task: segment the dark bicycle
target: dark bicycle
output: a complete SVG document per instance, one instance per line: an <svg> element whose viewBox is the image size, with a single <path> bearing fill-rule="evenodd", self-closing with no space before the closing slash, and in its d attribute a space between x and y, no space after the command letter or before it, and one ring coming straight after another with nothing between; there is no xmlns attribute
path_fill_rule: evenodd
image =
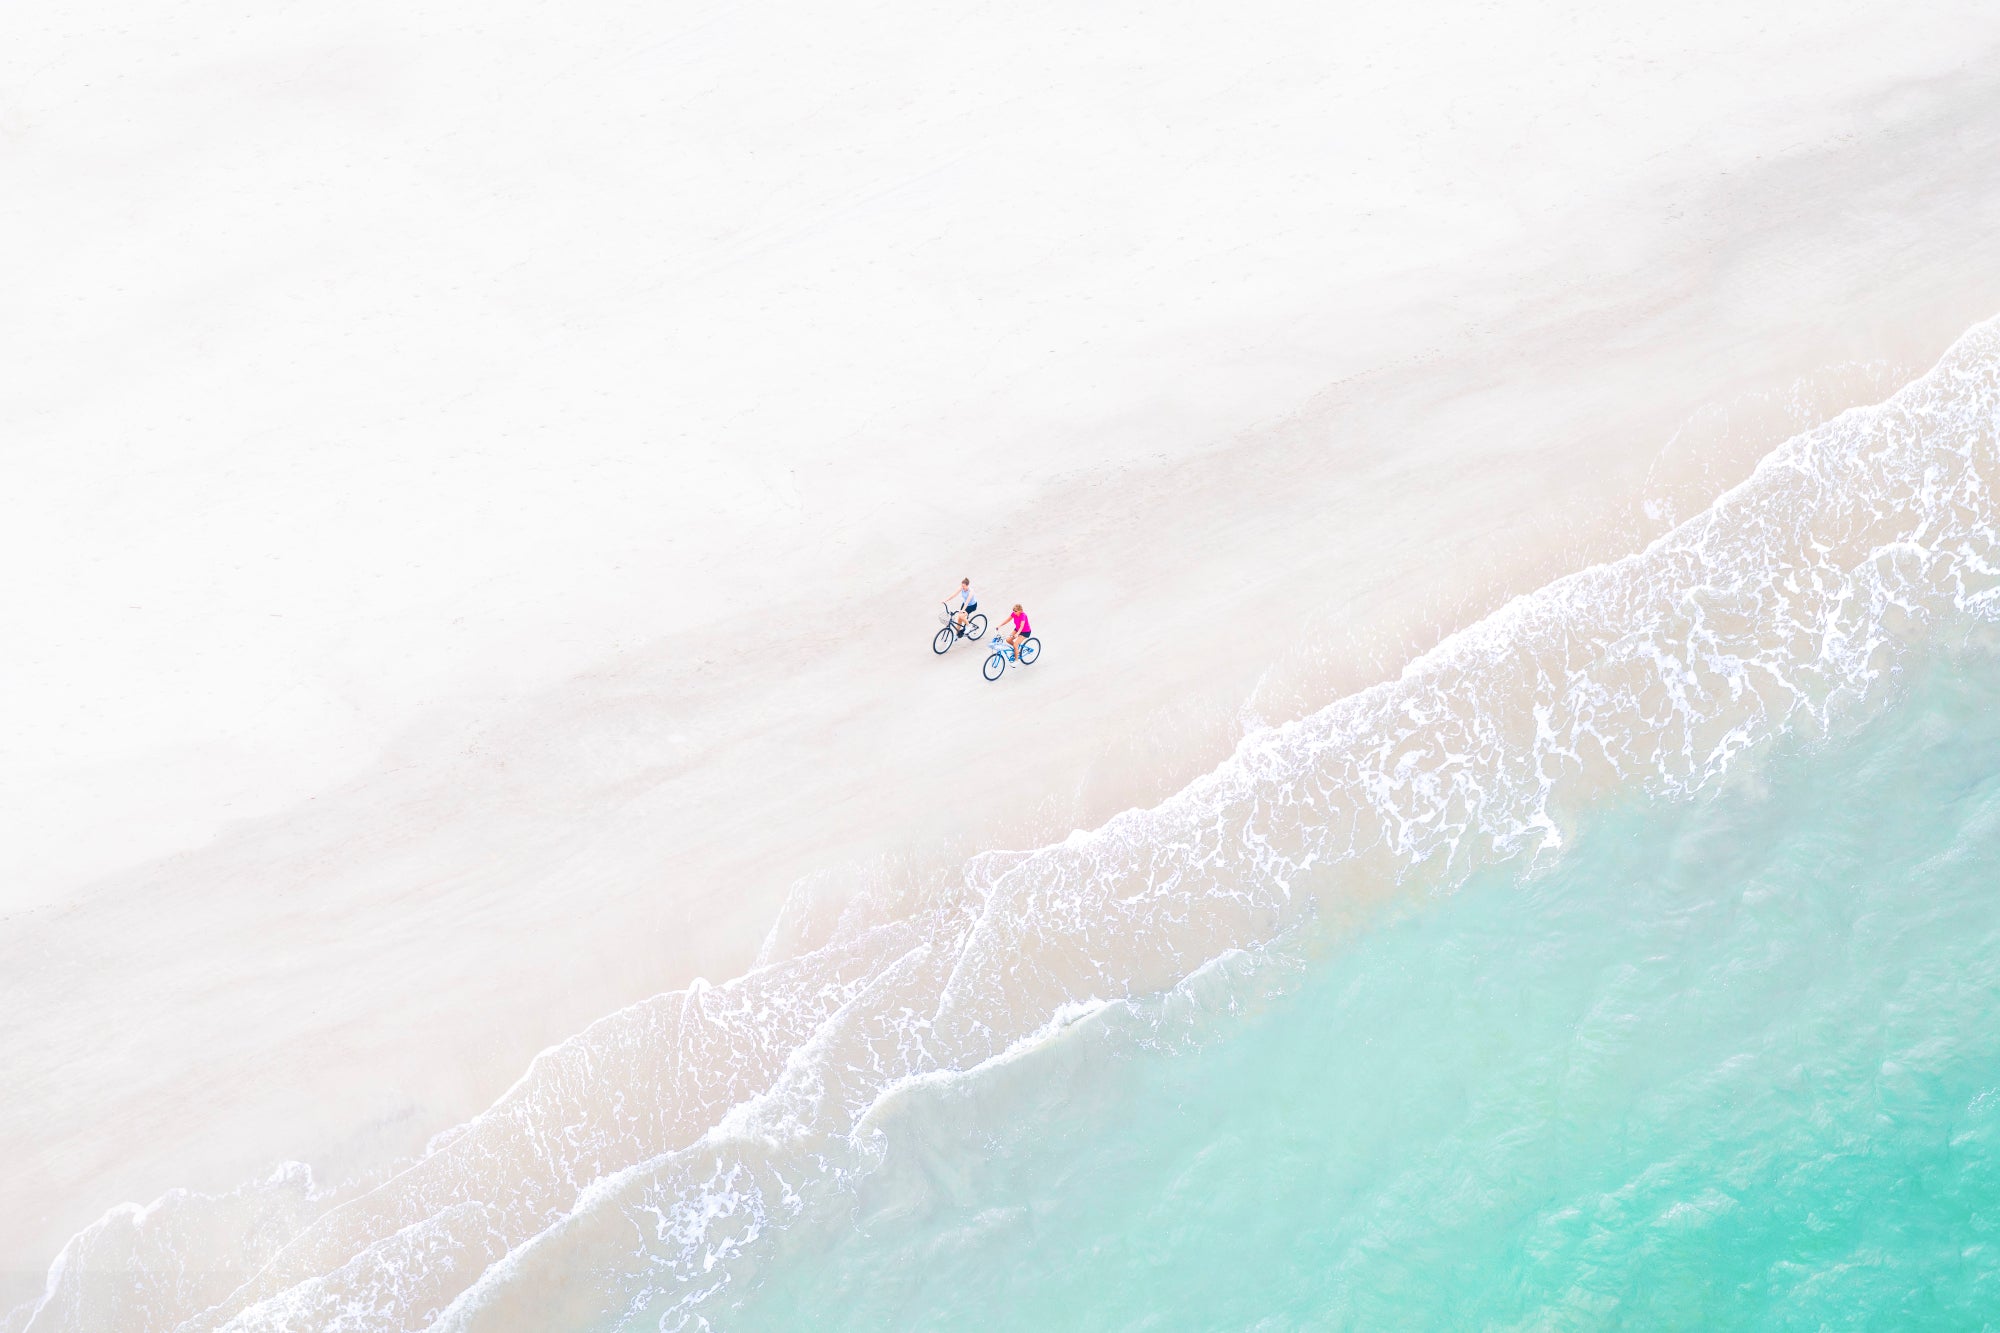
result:
<svg viewBox="0 0 2000 1333"><path fill-rule="evenodd" d="M947 601L941 617L942 627L933 638L933 647L935 654L944 655L957 640L968 638L976 641L985 634L988 623L987 618L982 614L977 614L977 602L969 603L964 609L969 613L965 622L961 626L956 619L957 613Z"/></svg>

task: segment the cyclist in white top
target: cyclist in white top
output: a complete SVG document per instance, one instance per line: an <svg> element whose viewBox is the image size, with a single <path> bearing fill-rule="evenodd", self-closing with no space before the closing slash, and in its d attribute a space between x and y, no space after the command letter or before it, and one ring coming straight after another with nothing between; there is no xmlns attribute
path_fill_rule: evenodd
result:
<svg viewBox="0 0 2000 1333"><path fill-rule="evenodd" d="M966 624L969 613L977 609L976 597L971 590L969 578L963 578L959 588L944 602L948 609L955 608L954 622L962 630Z"/></svg>

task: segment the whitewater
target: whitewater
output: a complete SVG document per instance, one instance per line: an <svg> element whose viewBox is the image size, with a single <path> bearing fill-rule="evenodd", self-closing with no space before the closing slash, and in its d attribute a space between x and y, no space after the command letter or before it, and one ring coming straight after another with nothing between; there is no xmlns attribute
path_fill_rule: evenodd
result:
<svg viewBox="0 0 2000 1333"><path fill-rule="evenodd" d="M1556 580L1447 639L1398 675L1283 726L1254 730L1219 767L1162 802L1029 852L982 854L922 893L914 911L853 913L834 937L721 985L699 985L620 1010L539 1056L505 1096L379 1182L324 1187L296 1168L220 1197L185 1193L110 1214L69 1243L40 1298L9 1329L582 1329L703 1327L722 1305L784 1280L787 1234L837 1225L885 1167L890 1125L942 1085L979 1088L1118 1005L1131 1012L1188 992L1221 1009L1270 1006L1272 956L1301 958L1279 973L1328 969L1367 943L1386 904L1451 900L1471 876L1515 864L1551 874L1596 809L1679 809L1705 798L1773 744L1834 746L1889 709L1913 655L2000 617L2000 320L1968 331L1933 369L1878 406L1851 410L1786 442L1711 506L1636 553ZM974 1168L934 1161L946 1179Z"/></svg>
<svg viewBox="0 0 2000 1333"><path fill-rule="evenodd" d="M0 699L0 1333L34 1330L1723 1325L1971 1322L1985 1300L1991 839L1995 311L2000 309L2000 17L1989 3L1629 6L1452 0L1411 7L1070 5L377 3L143 8L81 0L0 15L0 244L18 257L0 312ZM938 599L968 574L993 608L1025 602L1048 653L989 686L966 653L932 654Z"/></svg>

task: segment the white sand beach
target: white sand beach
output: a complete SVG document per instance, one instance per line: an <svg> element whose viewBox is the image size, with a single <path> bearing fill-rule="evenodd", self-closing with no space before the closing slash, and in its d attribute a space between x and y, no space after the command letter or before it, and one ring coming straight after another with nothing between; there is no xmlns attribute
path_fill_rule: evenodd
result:
<svg viewBox="0 0 2000 1333"><path fill-rule="evenodd" d="M330 1182L380 1171L492 1102L541 1050L623 1004L811 946L842 913L885 913L977 850L1038 846L1170 793L1226 756L1240 736L1383 678L1445 634L1561 573L1640 548L1798 429L1891 393L2000 302L2000 14L1977 4L1677 8L1657 16L1554 2L1347 13L1285 2L1207 11L1029 6L957 14L915 6L730 8L428 4L243 12L206 0L152 15L93 4L0 19L0 242L17 261L0 314L5 739L0 739L0 1312L30 1309L64 1240L118 1204L234 1187L296 1159ZM1046 654L988 685L972 645L931 652L939 600L969 574L988 613L1025 603Z"/></svg>

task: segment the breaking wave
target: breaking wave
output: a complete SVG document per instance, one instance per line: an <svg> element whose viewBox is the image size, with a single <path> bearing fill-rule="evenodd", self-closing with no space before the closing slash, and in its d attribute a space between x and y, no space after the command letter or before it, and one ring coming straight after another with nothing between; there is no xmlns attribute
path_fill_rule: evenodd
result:
<svg viewBox="0 0 2000 1333"><path fill-rule="evenodd" d="M1386 682L1244 740L1226 763L1164 802L1033 852L979 856L907 916L858 929L729 982L660 996L612 1014L540 1056L497 1103L383 1181L325 1192L296 1170L224 1197L174 1196L149 1210L119 1209L73 1239L51 1271L47 1295L7 1330L522 1330L705 1327L704 1304L758 1276L793 1223L840 1209L879 1151L875 1120L913 1086L973 1077L1104 1007L1208 984L1288 931L1338 923L1402 886L1451 884L1477 864L1553 852L1590 799L1612 787L1680 796L1709 784L1746 748L1783 731L1822 735L1875 695L1910 645L1950 617L2000 618L2000 515L1995 499L2000 403L2000 320L1973 328L1932 371L1877 407L1852 411L1786 442L1711 507L1637 554L1557 580L1449 639Z"/></svg>

